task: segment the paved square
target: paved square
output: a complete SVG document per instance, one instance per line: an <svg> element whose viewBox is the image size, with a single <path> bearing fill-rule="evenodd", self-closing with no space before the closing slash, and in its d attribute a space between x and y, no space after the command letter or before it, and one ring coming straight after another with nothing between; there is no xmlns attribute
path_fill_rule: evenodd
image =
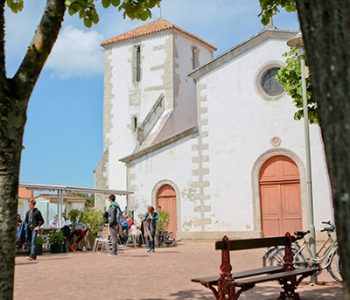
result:
<svg viewBox="0 0 350 300"><path fill-rule="evenodd" d="M167 248L157 249L156 253L147 253L145 249L137 249L120 247L118 257L108 257L105 252L92 253L88 252L61 254L46 254L39 256L37 262L29 262L23 257L16 257L15 282L15 300L60 299L90 300L97 299L111 300L120 299L125 300L138 299L149 300L172 299L213 299L211 292L205 288L190 281L190 278L214 275L218 273L220 261L220 252L214 250L214 241L184 241L182 245L174 248ZM303 285L298 289L303 300L312 300L341 299L341 287L332 280L325 270L318 280L327 282L326 286L315 286ZM261 258L265 249L252 250L235 252L232 256L232 265L236 267L233 271L240 271L261 266ZM277 284L269 283L260 285L242 296L241 300L254 299L264 300L277 298L280 290Z"/></svg>

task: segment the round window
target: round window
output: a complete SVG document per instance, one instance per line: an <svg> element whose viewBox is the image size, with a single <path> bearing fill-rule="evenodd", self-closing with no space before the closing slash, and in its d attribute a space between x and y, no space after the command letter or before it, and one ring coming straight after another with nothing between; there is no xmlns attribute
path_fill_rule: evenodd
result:
<svg viewBox="0 0 350 300"><path fill-rule="evenodd" d="M277 67L273 67L264 72L262 76L261 77L260 84L262 88L267 95L272 96L272 97L281 95L284 92L282 87L281 86L277 81L275 77L280 69Z"/></svg>

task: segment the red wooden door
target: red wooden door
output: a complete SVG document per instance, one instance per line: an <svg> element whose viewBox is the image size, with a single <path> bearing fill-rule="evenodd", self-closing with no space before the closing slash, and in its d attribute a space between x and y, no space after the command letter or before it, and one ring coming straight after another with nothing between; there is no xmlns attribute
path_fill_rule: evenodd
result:
<svg viewBox="0 0 350 300"><path fill-rule="evenodd" d="M294 162L289 158L285 156L276 156L266 161L262 167L260 173L260 186L261 208L263 233L265 237L270 236L284 235L288 231L292 233L296 230L302 229L301 195L300 192L300 177L298 168Z"/></svg>
<svg viewBox="0 0 350 300"><path fill-rule="evenodd" d="M163 211L167 211L169 214L169 220L168 231L173 233L176 234L177 228L177 220L176 197L176 193L174 189L169 185L163 185L159 190L157 194L157 206L161 206L162 210Z"/></svg>

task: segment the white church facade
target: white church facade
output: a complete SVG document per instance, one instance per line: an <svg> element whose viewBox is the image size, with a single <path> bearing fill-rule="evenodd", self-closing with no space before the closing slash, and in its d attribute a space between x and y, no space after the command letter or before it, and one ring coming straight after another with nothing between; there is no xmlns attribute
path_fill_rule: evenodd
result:
<svg viewBox="0 0 350 300"><path fill-rule="evenodd" d="M287 40L295 36L295 32L283 31L268 27L248 40L215 58L212 53L217 49L205 41L163 19L159 19L150 23L108 40L102 44L105 50L104 121L104 153L95 170L95 183L98 188L119 188L133 192L127 199L128 210L135 210L135 216L145 211L150 204L169 211L171 220L168 228L180 238L218 238L227 233L230 237L248 237L271 236L308 227L310 214L307 203L303 122L293 120L295 108L290 97L275 82L274 75L284 63L283 53L288 51ZM332 219L331 193L320 130L316 124L310 126L315 228L321 228L321 221ZM106 205L102 198L95 204L102 209Z"/></svg>

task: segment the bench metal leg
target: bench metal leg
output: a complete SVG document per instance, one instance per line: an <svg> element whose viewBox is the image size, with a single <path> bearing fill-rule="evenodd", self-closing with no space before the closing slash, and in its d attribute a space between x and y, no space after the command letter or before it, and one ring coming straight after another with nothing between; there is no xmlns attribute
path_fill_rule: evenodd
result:
<svg viewBox="0 0 350 300"><path fill-rule="evenodd" d="M255 284L250 284L252 285L247 285L243 287L239 290L236 292L235 293L232 299L237 300L238 300L238 299L242 292L244 292L255 287Z"/></svg>
<svg viewBox="0 0 350 300"><path fill-rule="evenodd" d="M233 280L231 270L232 272L232 267L230 263L230 253L228 245L229 240L227 236L223 236L222 242L226 245L225 249L221 249L221 261L220 272L221 270L220 278L218 281L218 298L216 299L223 300L227 299L232 300L236 300L235 293L235 287L231 286L226 285ZM225 298L227 294L228 298Z"/></svg>
<svg viewBox="0 0 350 300"><path fill-rule="evenodd" d="M214 286L211 284L201 284L212 291L216 299L220 299L218 297L218 293Z"/></svg>
<svg viewBox="0 0 350 300"><path fill-rule="evenodd" d="M284 291L280 293L280 295L278 299L279 300L291 299L300 300L299 294L295 291L298 285L298 282L296 276L294 276L290 278L286 278L279 280L282 287Z"/></svg>

